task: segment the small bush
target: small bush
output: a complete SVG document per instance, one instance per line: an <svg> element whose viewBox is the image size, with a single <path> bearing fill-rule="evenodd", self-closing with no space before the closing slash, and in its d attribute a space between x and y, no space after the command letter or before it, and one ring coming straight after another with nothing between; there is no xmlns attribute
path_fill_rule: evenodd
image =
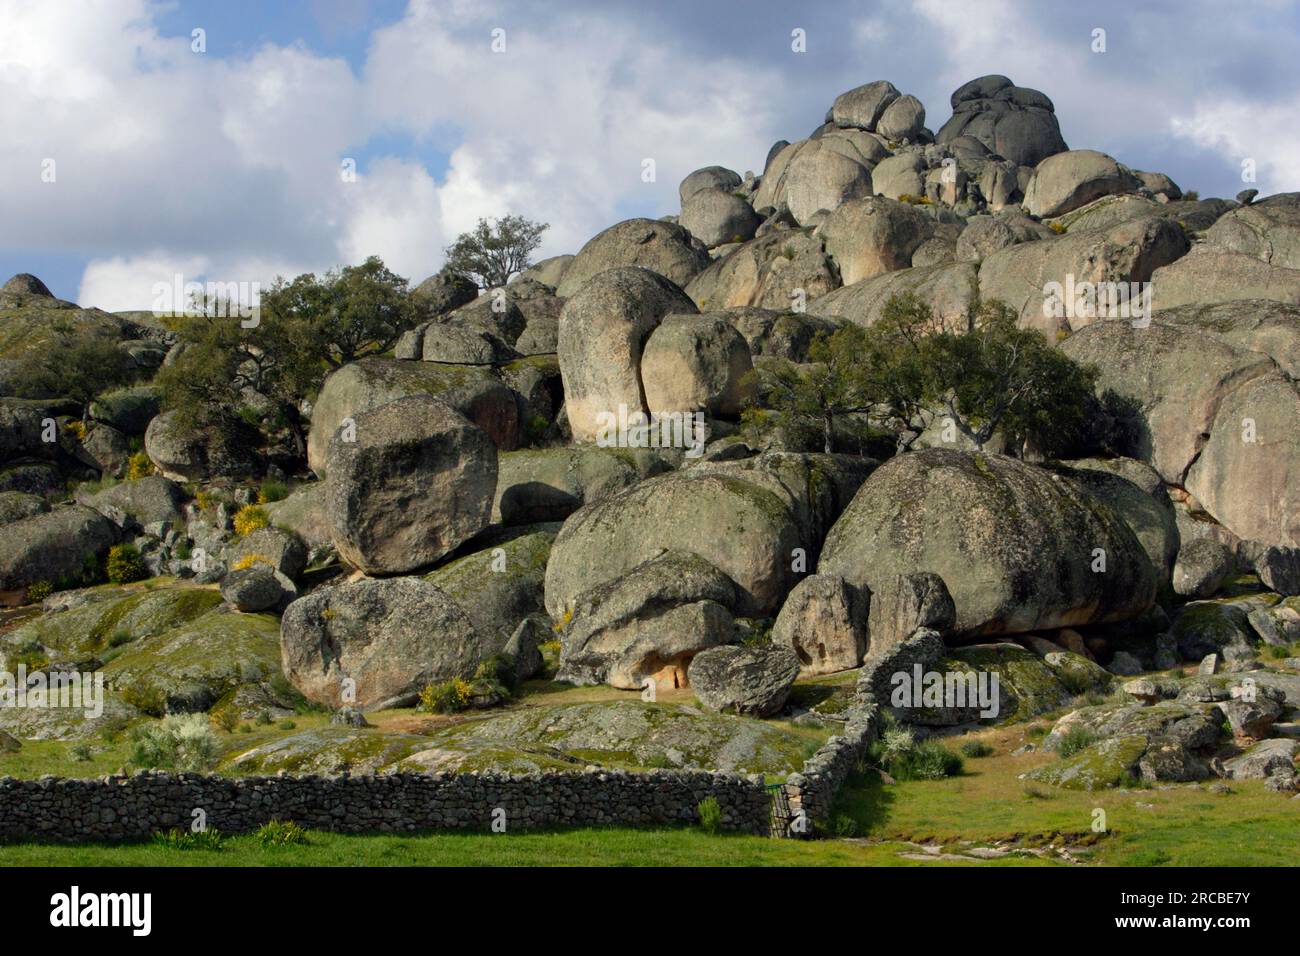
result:
<svg viewBox="0 0 1300 956"><path fill-rule="evenodd" d="M84 421L78 420L68 422L64 428L75 437L79 441L83 441L87 438L88 430Z"/></svg>
<svg viewBox="0 0 1300 956"><path fill-rule="evenodd" d="M225 837L216 829L197 831L181 831L175 827L165 832L155 833L153 840L154 844L168 849L179 850L197 850L220 851Z"/></svg>
<svg viewBox="0 0 1300 956"><path fill-rule="evenodd" d="M269 711L262 709L255 716L255 723L260 726L269 726L273 723L273 719Z"/></svg>
<svg viewBox="0 0 1300 956"><path fill-rule="evenodd" d="M290 719L285 719L280 721L277 725L279 729L289 731L296 729L296 723Z"/></svg>
<svg viewBox="0 0 1300 956"><path fill-rule="evenodd" d="M1057 748L1058 753L1061 758L1068 758L1094 744L1098 738L1090 729L1080 726L1071 728L1062 738Z"/></svg>
<svg viewBox="0 0 1300 956"><path fill-rule="evenodd" d="M27 595L29 602L35 603L42 601L52 593L53 588L50 582L44 580L40 580L29 585L27 589Z"/></svg>
<svg viewBox="0 0 1300 956"><path fill-rule="evenodd" d="M701 827L709 834L716 834L721 824L721 809L715 797L709 796L697 805L697 811Z"/></svg>
<svg viewBox="0 0 1300 956"><path fill-rule="evenodd" d="M133 729L131 736L132 746L131 760L136 766L154 769L200 771L208 769L217 761L218 743L206 716L202 714L169 715L156 723Z"/></svg>
<svg viewBox="0 0 1300 956"><path fill-rule="evenodd" d="M1183 200L1191 202L1199 201L1199 192L1194 190L1183 191Z"/></svg>
<svg viewBox="0 0 1300 956"><path fill-rule="evenodd" d="M107 576L112 583L121 584L137 581L148 576L148 572L140 553L134 544L128 542L113 546L109 552L107 564Z"/></svg>
<svg viewBox="0 0 1300 956"><path fill-rule="evenodd" d="M1047 225L1049 229L1058 235L1064 234L1068 229L1062 224L1058 222L1053 222Z"/></svg>
<svg viewBox="0 0 1300 956"><path fill-rule="evenodd" d="M232 570L245 570L259 563L265 564L269 566L274 566L270 559L260 554L249 554L238 559L233 566Z"/></svg>
<svg viewBox="0 0 1300 956"><path fill-rule="evenodd" d="M109 640L109 646L114 648L123 646L131 641L133 637L130 631L125 628L119 628L113 632Z"/></svg>
<svg viewBox="0 0 1300 956"><path fill-rule="evenodd" d="M246 734L251 733L253 729L251 725L245 722L240 724L238 728L238 732L242 734Z"/></svg>
<svg viewBox="0 0 1300 956"><path fill-rule="evenodd" d="M147 453L142 451L133 454L128 458L127 477L130 481L148 477L154 473L154 466Z"/></svg>
<svg viewBox="0 0 1300 956"><path fill-rule="evenodd" d="M146 679L140 679L122 689L122 700L150 717L164 717L166 706L166 696L164 692Z"/></svg>
<svg viewBox="0 0 1300 956"><path fill-rule="evenodd" d="M958 775L963 771L963 759L936 741L926 741L916 745L912 751L892 763L885 769L897 780L936 780Z"/></svg>
<svg viewBox="0 0 1300 956"><path fill-rule="evenodd" d="M845 814L840 813L833 816L831 823L831 829L835 836L841 838L848 838L856 836L858 831L857 822Z"/></svg>
<svg viewBox="0 0 1300 956"><path fill-rule="evenodd" d="M288 495L288 486L283 482L269 479L262 482L258 492L258 504L265 504L283 501Z"/></svg>
<svg viewBox="0 0 1300 956"><path fill-rule="evenodd" d="M259 827L255 835L257 840L263 847L297 845L301 845L307 842L305 830L295 822L289 821L271 820Z"/></svg>
<svg viewBox="0 0 1300 956"><path fill-rule="evenodd" d="M232 704L213 711L212 714L213 721L223 730L228 733L233 733L238 725L240 720L240 716L236 708Z"/></svg>
<svg viewBox="0 0 1300 956"><path fill-rule="evenodd" d="M962 755L973 759L986 757L994 754L994 748L985 742L976 740L978 741L969 741L963 744L960 749Z"/></svg>
<svg viewBox="0 0 1300 956"><path fill-rule="evenodd" d="M418 710L431 713L454 713L464 710L468 705L471 694L471 687L468 681L458 678L425 687L421 692Z"/></svg>
<svg viewBox="0 0 1300 956"><path fill-rule="evenodd" d="M257 505L250 504L241 507L234 517L234 530L238 536L245 536L256 530L270 526L269 516L263 508Z"/></svg>
<svg viewBox="0 0 1300 956"><path fill-rule="evenodd" d="M1026 730L1026 736L1031 739L1038 739L1046 736L1048 729L1046 726L1040 724L1029 726Z"/></svg>
<svg viewBox="0 0 1300 956"><path fill-rule="evenodd" d="M1030 799L1043 800L1055 799L1056 794L1032 782L1026 782L1022 789L1025 796Z"/></svg>
<svg viewBox="0 0 1300 956"><path fill-rule="evenodd" d="M70 754L75 761L81 762L85 762L92 759L93 753L89 744L83 742L75 745L70 749Z"/></svg>

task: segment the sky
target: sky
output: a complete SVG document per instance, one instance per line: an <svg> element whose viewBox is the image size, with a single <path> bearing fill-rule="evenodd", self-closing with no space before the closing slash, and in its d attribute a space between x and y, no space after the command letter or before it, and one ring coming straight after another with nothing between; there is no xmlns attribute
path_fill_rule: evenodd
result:
<svg viewBox="0 0 1300 956"><path fill-rule="evenodd" d="M1230 198L1248 185L1266 194L1300 188L1300 1L1242 0L1226 11L1220 0L1057 2L1053 0L744 0L579 0L545 3L441 0L0 0L0 280L19 271L38 274L60 298L110 310L151 308L159 281L261 282L361 261L372 253L415 283L439 269L445 247L480 218L516 213L551 224L538 256L575 252L596 232L624 218L678 213L677 184L693 169L716 164L759 174L771 143L808 136L839 92L882 78L922 99L932 131L950 117L950 92L973 77L998 72L1050 96L1069 146L1102 150L1133 168L1169 173L1183 188ZM804 53L791 49L795 29L806 36ZM1256 182L1242 182L1245 161L1254 166ZM654 159L654 181L642 177L645 159Z"/></svg>

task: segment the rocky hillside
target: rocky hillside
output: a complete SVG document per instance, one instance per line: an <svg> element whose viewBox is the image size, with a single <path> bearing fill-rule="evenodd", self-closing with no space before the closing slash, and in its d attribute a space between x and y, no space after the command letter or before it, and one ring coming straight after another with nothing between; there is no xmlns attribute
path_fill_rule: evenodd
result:
<svg viewBox="0 0 1300 956"><path fill-rule="evenodd" d="M896 681L864 679L859 691L923 735L976 723L1060 716L1043 746L1069 755L1035 774L1061 787L1254 776L1295 791L1300 660L1300 193L1203 200L1168 177L1065 143L1049 97L989 75L957 88L936 133L921 102L882 80L842 93L807 138L773 144L759 173L705 166L685 177L674 214L614 223L573 253L538 262L495 291L442 272L410 290L416 316L389 350L323 369L285 403L250 374L209 400L240 410L229 428L197 424L170 403L164 373L190 347L164 319L103 313L56 300L36 277L17 275L0 289L0 482L0 649L11 672L102 671L109 697L102 715L3 710L0 722L12 739L91 740L173 714L205 712L224 730L315 708L345 723L226 752L224 769L336 768L361 752L361 767L719 766L786 774L838 719L806 689L905 655L938 674L998 675L993 714L952 699L899 701ZM123 365L114 388L87 398L17 385L9 374L54 342L52 329L104 340ZM876 368L942 340L944 388L908 392L904 375L848 402L853 365ZM472 726L367 730L366 714L406 708L476 715ZM602 687L591 699L553 701L561 685ZM1023 374L1029 354L1051 373Z"/></svg>

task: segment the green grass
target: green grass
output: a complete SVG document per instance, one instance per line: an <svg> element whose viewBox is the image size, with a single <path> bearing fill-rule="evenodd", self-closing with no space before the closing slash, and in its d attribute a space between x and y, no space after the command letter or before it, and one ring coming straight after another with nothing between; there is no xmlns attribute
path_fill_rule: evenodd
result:
<svg viewBox="0 0 1300 956"><path fill-rule="evenodd" d="M840 841L797 841L733 835L710 836L696 829L657 829L637 830L585 829L562 832L511 834L344 835L308 830L306 844L264 847L253 834L225 837L220 850L184 849L151 842L67 846L29 843L0 846L0 864L15 866L669 866L905 866L923 864L900 856L904 846ZM967 861L935 861L941 864L961 864Z"/></svg>

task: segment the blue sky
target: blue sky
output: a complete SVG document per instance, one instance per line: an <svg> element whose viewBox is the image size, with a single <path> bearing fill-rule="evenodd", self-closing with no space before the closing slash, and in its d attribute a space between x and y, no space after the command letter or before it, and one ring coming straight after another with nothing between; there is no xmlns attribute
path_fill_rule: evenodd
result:
<svg viewBox="0 0 1300 956"><path fill-rule="evenodd" d="M473 0L286 0L282 2L110 0L0 1L0 155L0 274L34 271L62 297L108 308L148 307L153 282L172 278L248 281L351 262L374 252L415 281L437 270L443 247L479 216L519 212L551 223L544 254L567 252L621 217L676 213L676 184L692 169L715 163L757 172L772 141L807 136L839 91L885 78L924 101L932 130L948 119L950 91L975 76L998 71L1050 95L1069 145L1099 149L1136 168L1164 171L1203 196L1238 193L1243 158L1255 161L1261 193L1300 189L1300 73L1298 4L1273 0L1235 4L1227 17L1218 2L1077 3L1006 0L784 3L630 2L510 3ZM657 162L657 181L645 184L638 174L646 156ZM794 27L808 35L805 55L789 49ZM57 181L42 183L38 173L48 158L56 162ZM206 30L206 52L189 48L194 28ZM506 51L491 51L491 30L505 29ZM345 158L357 163L355 183L338 175ZM1094 29L1106 32L1106 52L1091 49Z"/></svg>

